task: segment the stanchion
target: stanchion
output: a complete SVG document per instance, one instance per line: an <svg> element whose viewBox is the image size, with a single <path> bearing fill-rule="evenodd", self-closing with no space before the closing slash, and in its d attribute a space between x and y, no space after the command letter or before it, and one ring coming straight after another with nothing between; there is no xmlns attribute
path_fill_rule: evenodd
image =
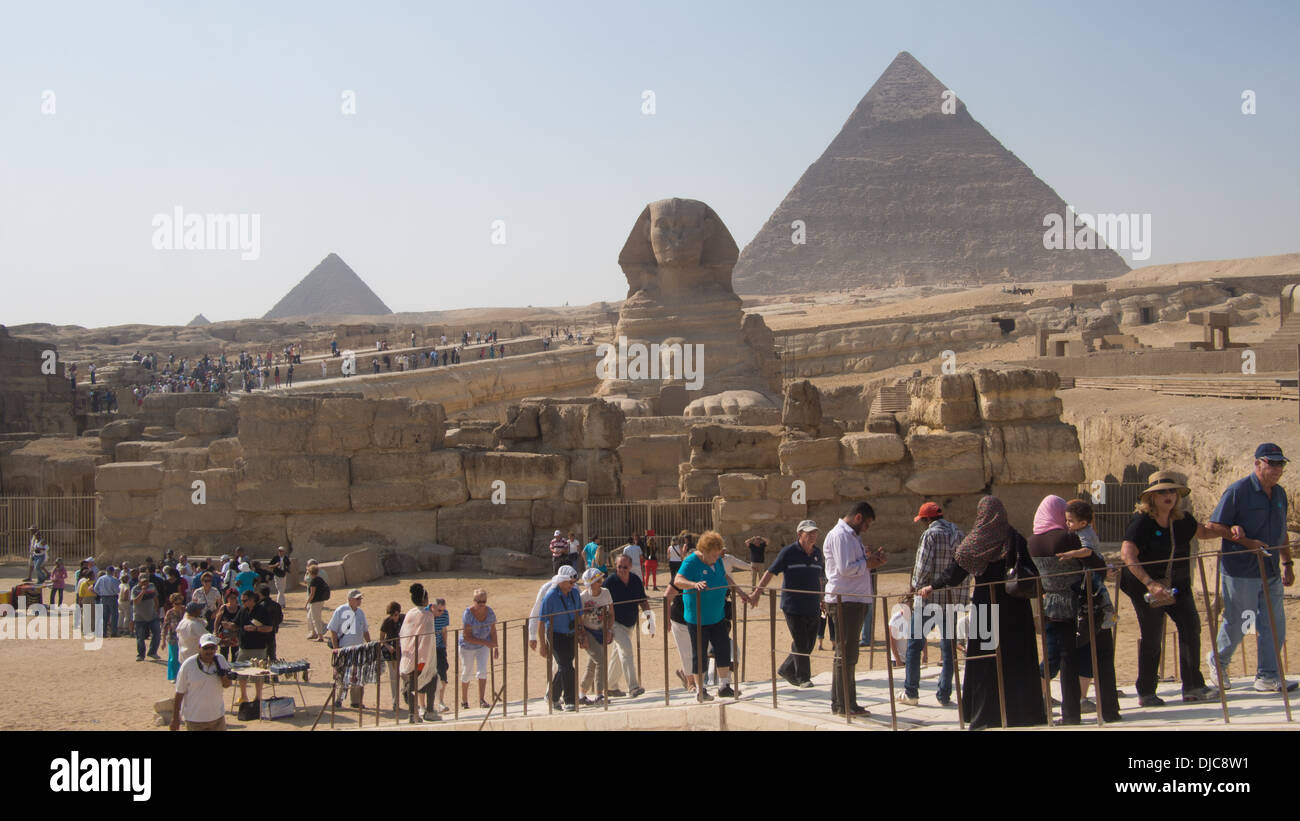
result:
<svg viewBox="0 0 1300 821"><path fill-rule="evenodd" d="M1089 637L1096 709L1095 711L1098 728L1104 726L1103 710L1101 694L1101 680L1096 641L1094 598L1092 594L1092 570L1086 569L1084 573L1085 594L1087 599Z"/></svg>
<svg viewBox="0 0 1300 821"><path fill-rule="evenodd" d="M376 703L375 712L376 722L375 726L378 727L380 723L382 675L383 669L386 665L382 657L382 648L379 662L376 667ZM359 727L364 726L359 722Z"/></svg>
<svg viewBox="0 0 1300 821"><path fill-rule="evenodd" d="M459 720L459 711L462 700L464 698L462 685L460 682L460 656L458 636L460 630L453 630L452 633L453 644L455 648L454 669L453 686L455 687L454 694L454 707L453 716L455 720Z"/></svg>
<svg viewBox="0 0 1300 821"><path fill-rule="evenodd" d="M554 636L553 625L548 618L546 629L547 641L546 689L545 694L548 716L554 713L554 691L555 687L553 669L555 652L553 640Z"/></svg>
<svg viewBox="0 0 1300 821"><path fill-rule="evenodd" d="M502 665L501 711L503 719L507 717L508 689L508 621L502 624L502 628L500 644L501 649Z"/></svg>
<svg viewBox="0 0 1300 821"><path fill-rule="evenodd" d="M946 640L951 643L950 654L952 662L954 677L954 693L956 698L959 723L959 729L965 730L964 711L964 706L962 700L962 687L960 675L960 668L957 657L957 639L954 637Z"/></svg>
<svg viewBox="0 0 1300 821"><path fill-rule="evenodd" d="M693 659L696 669L696 697L697 703L703 703L703 695L705 691L705 655L703 643L701 616L703 610L699 592L697 591L696 607L695 640L693 647Z"/></svg>
<svg viewBox="0 0 1300 821"><path fill-rule="evenodd" d="M527 716L528 704L528 662L529 658L528 629L528 624L526 621L524 627L521 631L521 654L523 661L522 688L522 711L524 716Z"/></svg>
<svg viewBox="0 0 1300 821"><path fill-rule="evenodd" d="M740 653L740 671L734 671L738 673L738 682L746 680L747 661L748 651L747 631L748 621L748 605L747 603L742 616L742 639Z"/></svg>
<svg viewBox="0 0 1300 821"><path fill-rule="evenodd" d="M409 675L408 685L410 694L409 698L408 723L415 723L418 706L418 679L420 674L418 667L420 637L418 633L414 636L414 662L412 671ZM436 691L436 657L433 663L435 664L434 683ZM395 713L400 715L400 709L395 709Z"/></svg>
<svg viewBox="0 0 1300 821"><path fill-rule="evenodd" d="M738 700L740 696L740 687L741 681L737 667L736 662L737 649L733 640L731 654L732 658L728 659L732 676L736 679L733 688L733 698ZM732 604L731 633L733 639L738 633L736 624L737 616L736 612L737 606L733 591L727 590Z"/></svg>
<svg viewBox="0 0 1300 821"><path fill-rule="evenodd" d="M489 665L489 692L496 693L495 678L495 652L496 648L487 648L488 652L486 653Z"/></svg>
<svg viewBox="0 0 1300 821"><path fill-rule="evenodd" d="M1036 629L1040 638L1040 648L1042 652L1042 666L1040 676L1043 702L1049 726L1054 726L1050 692L1050 661L1046 645L1046 628L1042 606L1044 592L1040 576L1036 582L1036 598L1033 609L1036 623Z"/></svg>
<svg viewBox="0 0 1300 821"><path fill-rule="evenodd" d="M1008 726L1002 652L1002 641L999 640L995 648L995 664L999 702L1001 726L1005 730ZM995 582L989 585L991 604L997 605L997 588L999 583ZM1041 580L1038 585L1041 591ZM1048 720L1050 726L1051 722L1050 716Z"/></svg>
<svg viewBox="0 0 1300 821"><path fill-rule="evenodd" d="M771 682L772 705L775 710L778 706L777 675L775 642L776 622L776 604L775 591L768 590L769 604L769 643Z"/></svg>
<svg viewBox="0 0 1300 821"><path fill-rule="evenodd" d="M897 716L895 696L895 682L892 658L886 657L887 678L889 689L889 699L891 715L891 730L897 730ZM888 617L889 608L887 595L883 597L877 597L877 603L880 607L882 622L884 629L883 637L888 645L892 646L892 636L889 632Z"/></svg>
<svg viewBox="0 0 1300 821"><path fill-rule="evenodd" d="M1262 586L1262 595L1264 599L1271 630L1275 661L1278 665L1279 680L1288 722L1293 722L1288 690L1285 665L1283 663L1274 610L1271 599L1271 594L1268 576L1262 553L1256 553Z"/></svg>
<svg viewBox="0 0 1300 821"><path fill-rule="evenodd" d="M670 664L669 651L669 633L671 632L670 607L669 599L666 595L663 600L663 615L662 632L663 636L664 702L666 707L670 705L670 687L669 668ZM675 583L670 580L670 584Z"/></svg>
<svg viewBox="0 0 1300 821"><path fill-rule="evenodd" d="M1207 621L1209 628L1209 636L1215 668L1216 676L1219 682L1219 696L1225 724L1229 724L1229 714L1226 701L1226 689L1224 685L1227 679L1224 668L1220 661L1217 649L1217 632L1215 626L1217 619L1214 613L1214 609L1209 597L1204 569L1203 560L1198 551L1197 556L1199 575L1205 601L1205 608Z"/></svg>

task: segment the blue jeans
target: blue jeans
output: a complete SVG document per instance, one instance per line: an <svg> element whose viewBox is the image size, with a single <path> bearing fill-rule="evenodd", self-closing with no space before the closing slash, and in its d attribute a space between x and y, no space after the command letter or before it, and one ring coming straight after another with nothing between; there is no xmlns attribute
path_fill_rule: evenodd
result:
<svg viewBox="0 0 1300 821"><path fill-rule="evenodd" d="M1221 591L1224 607L1215 644L1221 666L1226 670L1235 650L1243 638L1244 614L1252 611L1256 636L1258 662L1256 678L1277 680L1279 676L1272 631L1264 598L1264 585L1259 577L1239 577L1223 574L1221 578ZM1268 578L1268 592L1278 629L1277 640L1279 647L1286 639L1286 625L1283 607L1283 586L1279 577Z"/></svg>
<svg viewBox="0 0 1300 821"><path fill-rule="evenodd" d="M904 685L905 695L909 697L919 697L920 672L920 660L926 641L923 637L907 640ZM954 645L952 640L942 639L940 643L942 663L936 694L938 701L947 703L951 698L954 667Z"/></svg>
<svg viewBox="0 0 1300 821"><path fill-rule="evenodd" d="M98 597L98 603L102 606L103 612L103 625L101 629L101 637L105 631L112 637L117 637L118 633L118 601L117 596L113 595L106 596L102 595Z"/></svg>
<svg viewBox="0 0 1300 821"><path fill-rule="evenodd" d="M135 621L135 631L137 642L137 655L141 657L145 656L145 638L150 637L149 655L157 655L161 637L161 624L159 619L156 617L149 622Z"/></svg>
<svg viewBox="0 0 1300 821"><path fill-rule="evenodd" d="M867 604L866 614L860 636L860 646L868 646L873 643L874 631L874 615L875 601L873 600Z"/></svg>
<svg viewBox="0 0 1300 821"><path fill-rule="evenodd" d="M49 574L44 569L44 565L47 559L47 555L43 554L38 556L33 557L32 562L34 578L38 585L43 584L49 578Z"/></svg>

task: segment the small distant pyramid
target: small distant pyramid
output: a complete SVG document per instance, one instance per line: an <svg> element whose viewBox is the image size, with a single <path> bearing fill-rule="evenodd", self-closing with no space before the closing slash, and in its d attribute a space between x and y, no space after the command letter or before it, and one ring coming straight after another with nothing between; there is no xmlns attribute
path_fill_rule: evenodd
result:
<svg viewBox="0 0 1300 821"><path fill-rule="evenodd" d="M313 315L384 315L393 313L359 276L336 254L332 252L280 300L262 319L269 319Z"/></svg>
<svg viewBox="0 0 1300 821"><path fill-rule="evenodd" d="M1045 215L1066 213L1066 202L969 114L964 104L909 53L900 52L862 99L825 152L805 172L740 256L732 278L737 293L768 294L813 290L947 283L957 280L985 284L1005 279L1036 280L1111 278L1128 272L1127 263L1112 250L1048 250L1043 247ZM802 244L795 239L798 220L802 226Z"/></svg>
<svg viewBox="0 0 1300 821"><path fill-rule="evenodd" d="M186 327L199 327L209 325L212 323L201 313L193 318L187 325Z"/></svg>

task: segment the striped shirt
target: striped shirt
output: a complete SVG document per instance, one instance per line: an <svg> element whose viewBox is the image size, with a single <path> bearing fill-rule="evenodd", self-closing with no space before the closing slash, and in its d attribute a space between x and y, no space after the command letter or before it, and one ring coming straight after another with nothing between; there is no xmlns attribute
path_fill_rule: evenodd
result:
<svg viewBox="0 0 1300 821"><path fill-rule="evenodd" d="M956 547L965 536L958 527L945 519L935 519L921 536L916 554L911 583L915 590L933 583L934 578L950 566L954 560ZM968 592L965 580L959 587L935 590L926 601L935 605L966 604L968 600Z"/></svg>

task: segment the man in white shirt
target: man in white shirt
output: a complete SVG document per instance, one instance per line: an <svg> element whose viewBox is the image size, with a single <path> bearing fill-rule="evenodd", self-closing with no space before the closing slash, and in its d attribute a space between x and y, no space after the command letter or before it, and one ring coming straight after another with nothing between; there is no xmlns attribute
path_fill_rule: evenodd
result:
<svg viewBox="0 0 1300 821"><path fill-rule="evenodd" d="M644 583L643 570L643 552L642 547L638 543L638 539L634 536L629 544L624 546L621 555L628 557L631 561L631 572L637 575L640 580Z"/></svg>
<svg viewBox="0 0 1300 821"><path fill-rule="evenodd" d="M885 563L884 551L880 549L867 550L861 539L861 533L868 529L875 520L874 511L867 502L857 502L825 537L822 548L827 579L824 599L829 619L834 620L835 638L835 656L832 685L832 712L836 714L869 715L868 711L856 703L856 665L859 653L858 640L868 604L874 596L870 570ZM844 693L845 682L849 689Z"/></svg>
<svg viewBox="0 0 1300 821"><path fill-rule="evenodd" d="M176 628L178 647L177 652L181 663L200 652L202 638L207 632L204 616L205 604L192 601L186 605L186 614Z"/></svg>
<svg viewBox="0 0 1300 821"><path fill-rule="evenodd" d="M182 719L188 731L215 730L226 730L224 697L221 691L232 685L232 672L227 663L216 654L219 642L216 636L209 633L200 637L200 652L183 661L177 673L172 718L169 730L179 730Z"/></svg>
<svg viewBox="0 0 1300 821"><path fill-rule="evenodd" d="M326 627L327 638L334 649L341 649L369 642L370 638L366 616L361 609L362 593L359 589L353 589L348 595L348 601L334 611ZM362 704L363 690L362 686L351 686L350 691L351 706L359 708ZM342 693L338 693L337 702L341 707Z"/></svg>

